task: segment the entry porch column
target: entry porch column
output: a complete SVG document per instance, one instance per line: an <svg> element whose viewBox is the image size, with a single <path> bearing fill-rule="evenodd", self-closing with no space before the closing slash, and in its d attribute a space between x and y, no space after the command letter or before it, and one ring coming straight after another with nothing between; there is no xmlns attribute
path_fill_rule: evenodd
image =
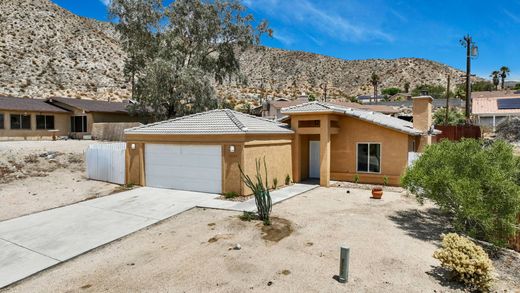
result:
<svg viewBox="0 0 520 293"><path fill-rule="evenodd" d="M291 128L295 131L294 138L292 144L292 170L293 182L301 182L301 139L300 135L297 130L298 128L298 121L297 117L293 117L291 120Z"/></svg>
<svg viewBox="0 0 520 293"><path fill-rule="evenodd" d="M330 183L330 120L328 115L324 115L320 120L320 186L329 187Z"/></svg>

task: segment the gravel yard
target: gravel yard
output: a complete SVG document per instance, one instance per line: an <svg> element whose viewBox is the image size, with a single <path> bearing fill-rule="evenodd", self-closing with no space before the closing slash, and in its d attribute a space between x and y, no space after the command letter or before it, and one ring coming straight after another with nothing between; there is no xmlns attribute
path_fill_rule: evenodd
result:
<svg viewBox="0 0 520 293"><path fill-rule="evenodd" d="M386 192L382 200L372 200L368 190L336 188L318 188L273 206L273 225L267 228L257 221L246 222L239 219L240 213L208 209L194 209L179 215L43 272L6 289L7 292L98 292L102 291L121 292L143 291L148 292L324 292L350 291L355 292L432 292L461 291L460 286L446 281L437 261L431 256L440 243L440 236L449 226L433 205L419 206L415 200L398 193ZM515 291L520 285L519 277L516 271L519 265L518 253L494 261L500 277L495 289ZM334 278L339 268L339 247L344 244L351 247L350 280L348 284L339 284ZM242 249L233 249L238 243Z"/></svg>
<svg viewBox="0 0 520 293"><path fill-rule="evenodd" d="M107 195L119 189L118 185L88 180L85 176L84 152L88 145L97 142L93 141L69 140L65 141L0 141L0 207L0 221L44 210L70 204L87 199Z"/></svg>

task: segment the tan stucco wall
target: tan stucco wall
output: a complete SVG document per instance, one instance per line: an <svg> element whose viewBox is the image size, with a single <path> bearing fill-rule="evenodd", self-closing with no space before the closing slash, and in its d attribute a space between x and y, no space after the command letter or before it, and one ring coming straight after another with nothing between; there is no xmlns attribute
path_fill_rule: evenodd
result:
<svg viewBox="0 0 520 293"><path fill-rule="evenodd" d="M355 174L359 175L361 183L371 183L382 184L384 176L388 176L390 185L399 185L400 177L406 168L408 160L409 135L379 126L350 117L342 117L339 119L340 133L331 136L331 179L353 181ZM356 171L357 167L356 165L357 157L356 151L357 143L381 143L381 172L377 174L375 173L365 173Z"/></svg>
<svg viewBox="0 0 520 293"><path fill-rule="evenodd" d="M283 185L287 174L292 178L291 141L292 135L175 135L127 135L126 174L126 180L127 184L145 185L144 165L146 160L144 156L144 148L146 143L185 144L202 144L221 145L222 149L222 193L235 192L239 194L250 194L250 191L243 184L240 177L239 164L243 166L246 174L255 175L255 158L260 158L265 156L270 171L268 171L270 183L272 186L272 178L277 177L279 186ZM235 152L230 152L230 146L235 146ZM135 150L130 149L132 144L136 146Z"/></svg>
<svg viewBox="0 0 520 293"><path fill-rule="evenodd" d="M245 144L244 155L244 172L252 178L256 175L256 159L261 160L260 168L262 176L265 182L265 176L264 157L267 168L267 180L269 187L273 187L273 179L277 178L278 182L277 186L279 187L285 185L285 179L288 174L292 178L292 149L291 142L287 141L271 144L274 142L267 141L265 142L253 141ZM244 194L251 194L251 190L244 186Z"/></svg>
<svg viewBox="0 0 520 293"><path fill-rule="evenodd" d="M0 114L4 114L4 128L0 130L0 138L4 139L15 138L27 138L31 137L44 138L52 138L52 133L45 129L41 130L36 129L36 115L49 115L54 116L54 125L55 129L59 130L56 134L56 136L64 136L68 135L69 131L69 114L65 113L32 112L11 111L5 110L0 110ZM26 114L31 116L31 130L19 129L11 129L10 120L10 114Z"/></svg>
<svg viewBox="0 0 520 293"><path fill-rule="evenodd" d="M322 138L330 137L330 180L353 181L356 174L358 175L361 183L367 183L382 184L385 176L389 177L389 185L399 185L401 175L406 169L408 158L408 152L412 141L416 141L419 147L419 140L404 133L354 118L330 113L321 114L307 114L291 115L291 128L296 131L293 143L293 171L296 179L304 180L308 178L309 160L309 140L320 140L320 185L328 187L328 178L321 178L327 171L327 167L323 168L324 155ZM357 172L357 143L381 143L381 173L371 173ZM321 120L321 127L300 128L298 122L306 120ZM324 122L329 124L329 132L324 132Z"/></svg>

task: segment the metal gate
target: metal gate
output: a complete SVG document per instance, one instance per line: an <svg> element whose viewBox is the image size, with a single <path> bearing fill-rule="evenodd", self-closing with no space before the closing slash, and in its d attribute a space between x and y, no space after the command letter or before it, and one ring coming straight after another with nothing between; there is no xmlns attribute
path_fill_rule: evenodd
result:
<svg viewBox="0 0 520 293"><path fill-rule="evenodd" d="M89 145L85 153L86 161L87 177L91 179L121 184L125 184L125 159L126 143L110 143L108 144L95 144Z"/></svg>

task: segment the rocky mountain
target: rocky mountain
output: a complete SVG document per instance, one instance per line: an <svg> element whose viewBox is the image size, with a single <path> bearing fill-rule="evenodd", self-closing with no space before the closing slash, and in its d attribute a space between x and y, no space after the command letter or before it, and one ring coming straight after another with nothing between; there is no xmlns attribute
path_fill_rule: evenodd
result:
<svg viewBox="0 0 520 293"><path fill-rule="evenodd" d="M118 100L129 97L129 86L123 75L124 54L119 45L117 34L111 24L80 17L54 4L49 0L0 0L0 94L6 95L34 97L45 97L56 95L82 98ZM304 52L259 47L250 49L241 54L240 61L242 72L248 82L244 85L231 82L217 87L219 94L237 104L241 104L243 100L251 100L256 104L259 96L270 96L293 97L303 92L319 97L323 94L326 84L328 97L350 97L362 94L369 94L373 91L369 79L373 71L381 77L381 88L394 86L402 89L407 81L411 88L421 84L446 84L447 75L452 76L452 85L462 82L461 76L463 72L439 63L417 58L354 60L345 60Z"/></svg>

